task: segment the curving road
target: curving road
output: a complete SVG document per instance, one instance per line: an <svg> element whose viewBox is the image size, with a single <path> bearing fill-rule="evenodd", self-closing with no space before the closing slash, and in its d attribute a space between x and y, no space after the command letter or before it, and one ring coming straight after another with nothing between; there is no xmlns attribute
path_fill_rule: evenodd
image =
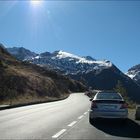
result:
<svg viewBox="0 0 140 140"><path fill-rule="evenodd" d="M122 126L120 123L116 122L108 121L109 122L101 121L95 125L90 124L88 120L88 112L90 105L89 98L82 93L76 93L70 95L70 97L65 100L56 102L33 105L22 107L6 110L0 111L0 139L91 139L95 140L100 139L120 140L125 139L140 139L140 127L139 122L134 122L132 113L130 117L127 124Z"/></svg>

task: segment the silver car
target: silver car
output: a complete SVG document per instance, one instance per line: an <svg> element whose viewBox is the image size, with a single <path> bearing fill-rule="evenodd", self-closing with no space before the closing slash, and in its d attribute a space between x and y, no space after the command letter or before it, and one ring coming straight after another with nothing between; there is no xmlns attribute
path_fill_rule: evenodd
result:
<svg viewBox="0 0 140 140"><path fill-rule="evenodd" d="M126 104L123 98L119 93L113 92L98 92L94 97L92 101L91 99L91 107L89 115L89 119L90 123L94 122L97 118L104 118L119 119L124 120L125 123L128 117L128 110L127 106L128 108L127 102Z"/></svg>

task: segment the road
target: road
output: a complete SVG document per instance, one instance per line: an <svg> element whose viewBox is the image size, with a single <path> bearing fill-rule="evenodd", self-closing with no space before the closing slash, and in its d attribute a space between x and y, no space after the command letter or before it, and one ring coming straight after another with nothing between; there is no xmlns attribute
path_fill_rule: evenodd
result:
<svg viewBox="0 0 140 140"><path fill-rule="evenodd" d="M125 139L140 139L140 128L139 121L137 122L133 120L133 115L130 115L131 118L126 125L122 125L122 124L110 121L102 121L94 125L90 124L88 120L88 111L90 106L90 102L88 97L81 93L70 94L70 97L65 100L49 103L45 103L41 104L22 107L11 109L0 111L0 139L91 139L95 140L100 139L120 140Z"/></svg>

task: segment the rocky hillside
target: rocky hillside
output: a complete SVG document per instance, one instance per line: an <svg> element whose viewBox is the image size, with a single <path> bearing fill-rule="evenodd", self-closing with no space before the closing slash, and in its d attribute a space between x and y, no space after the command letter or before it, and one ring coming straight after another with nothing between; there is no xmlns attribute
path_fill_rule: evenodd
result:
<svg viewBox="0 0 140 140"><path fill-rule="evenodd" d="M139 64L135 66L134 66L128 70L129 71L125 74L135 81L140 85L140 64Z"/></svg>
<svg viewBox="0 0 140 140"><path fill-rule="evenodd" d="M62 51L56 51L52 53L48 52L43 53L36 56L29 59L23 58L24 62L26 60L34 64L40 65L40 66L55 70L56 71L70 77L71 78L79 81L86 85L87 87L91 87L98 90L111 90L115 88L119 80L121 82L124 87L127 91L128 95L132 100L140 102L140 86L129 77L120 71L114 64L107 60L97 60L89 56L85 57L82 57L72 54Z"/></svg>
<svg viewBox="0 0 140 140"><path fill-rule="evenodd" d="M22 47L18 48L16 47L12 47L14 48L7 48L7 51L11 53L13 55L19 60L24 60L27 59L25 60L30 59L33 57L37 56L37 54L33 52L31 52L31 51L26 49Z"/></svg>
<svg viewBox="0 0 140 140"><path fill-rule="evenodd" d="M59 74L53 71L47 70L43 68L33 64L31 64L27 62L22 62L17 60L7 52L2 44L0 46L0 103L8 103L12 101L13 104L16 103L30 102L39 101L44 101L52 99L57 99L66 97L70 91L75 92L85 90L85 86L79 82L77 82Z"/></svg>

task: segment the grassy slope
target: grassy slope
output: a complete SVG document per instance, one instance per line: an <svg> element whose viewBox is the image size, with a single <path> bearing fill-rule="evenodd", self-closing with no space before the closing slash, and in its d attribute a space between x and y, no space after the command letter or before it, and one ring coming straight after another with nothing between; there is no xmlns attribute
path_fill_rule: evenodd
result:
<svg viewBox="0 0 140 140"><path fill-rule="evenodd" d="M75 92L79 91L83 91L85 88L81 83L77 82L66 77L58 74L56 72L50 71L35 65L24 62L17 61L17 60L8 53L1 46L0 48L0 104L11 103L11 104L24 103L40 101L53 100L67 97L69 93L69 91Z"/></svg>

